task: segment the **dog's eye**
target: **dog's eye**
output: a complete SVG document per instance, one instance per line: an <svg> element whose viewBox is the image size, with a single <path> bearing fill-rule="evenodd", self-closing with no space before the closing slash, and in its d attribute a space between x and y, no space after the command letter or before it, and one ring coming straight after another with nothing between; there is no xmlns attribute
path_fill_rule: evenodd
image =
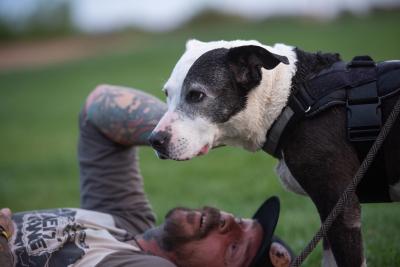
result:
<svg viewBox="0 0 400 267"><path fill-rule="evenodd" d="M206 95L202 92L194 90L192 90L187 94L186 99L187 101L193 103L197 103L202 101Z"/></svg>
<svg viewBox="0 0 400 267"><path fill-rule="evenodd" d="M164 90L164 93L167 98L168 96L168 90Z"/></svg>

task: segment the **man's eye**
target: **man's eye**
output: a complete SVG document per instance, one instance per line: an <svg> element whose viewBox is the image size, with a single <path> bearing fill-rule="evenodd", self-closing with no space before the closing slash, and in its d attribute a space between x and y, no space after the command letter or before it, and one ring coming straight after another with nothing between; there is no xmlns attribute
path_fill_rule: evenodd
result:
<svg viewBox="0 0 400 267"><path fill-rule="evenodd" d="M238 248L238 244L236 243L232 243L234 244L231 244L230 248L232 255L234 255Z"/></svg>
<svg viewBox="0 0 400 267"><path fill-rule="evenodd" d="M227 262L232 263L236 262L239 260L239 256L242 254L237 252L240 250L240 246L238 241L234 241L236 242L230 243L225 256L227 261Z"/></svg>
<svg viewBox="0 0 400 267"><path fill-rule="evenodd" d="M186 98L187 102L194 103L198 103L202 101L205 97L206 95L202 92L194 90L191 90L186 96Z"/></svg>

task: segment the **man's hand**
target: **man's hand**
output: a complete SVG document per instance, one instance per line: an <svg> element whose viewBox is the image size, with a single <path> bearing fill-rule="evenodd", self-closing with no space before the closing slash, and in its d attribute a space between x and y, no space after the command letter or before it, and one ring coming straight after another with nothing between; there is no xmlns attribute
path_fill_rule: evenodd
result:
<svg viewBox="0 0 400 267"><path fill-rule="evenodd" d="M4 208L0 210L0 266L8 267L13 265L13 259L10 248L8 244L8 242L11 238L14 233L14 226L11 218L12 214L11 210L7 208Z"/></svg>
<svg viewBox="0 0 400 267"><path fill-rule="evenodd" d="M275 267L288 267L293 259L291 257L290 253L283 245L278 242L273 242L271 245L269 253L272 265Z"/></svg>
<svg viewBox="0 0 400 267"><path fill-rule="evenodd" d="M10 209L8 208L4 208L0 210L0 230L2 230L5 232L1 234L8 240L10 239L14 232L14 228L11 217L12 217L12 213Z"/></svg>

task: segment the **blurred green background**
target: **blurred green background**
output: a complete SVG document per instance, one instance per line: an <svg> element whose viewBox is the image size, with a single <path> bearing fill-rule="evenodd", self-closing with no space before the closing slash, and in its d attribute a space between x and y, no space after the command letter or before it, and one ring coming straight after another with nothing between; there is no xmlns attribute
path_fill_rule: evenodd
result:
<svg viewBox="0 0 400 267"><path fill-rule="evenodd" d="M304 18L277 18L250 23L240 19L232 18L221 19L211 14L200 17L178 30L172 32L153 34L134 31L128 31L105 38L122 38L124 46L112 47L89 57L37 67L28 67L10 70L4 69L0 72L0 206L10 207L14 212L26 210L59 207L79 207L79 181L76 154L78 113L90 91L97 85L103 83L127 86L142 89L163 99L161 88L184 49L185 41L191 37L205 41L223 39L255 39L267 44L280 42L297 46L308 51L339 52L346 61L357 55L368 54L376 60L400 59L400 12L388 12L375 12L365 16L357 17L345 14L330 22ZM150 148L141 148L141 167L145 180L145 186L160 222L167 210L178 205L193 207L213 205L241 216L250 216L267 196L276 195L280 197L282 208L277 234L289 243L297 254L304 247L319 227L319 219L315 208L309 199L284 191L274 171L275 159L261 152L253 154L237 148L219 148L207 155L187 162L159 161ZM369 266L400 266L400 204L364 204L362 214L365 249ZM319 266L321 258L320 246L303 266ZM98 45L93 41L93 50Z"/></svg>

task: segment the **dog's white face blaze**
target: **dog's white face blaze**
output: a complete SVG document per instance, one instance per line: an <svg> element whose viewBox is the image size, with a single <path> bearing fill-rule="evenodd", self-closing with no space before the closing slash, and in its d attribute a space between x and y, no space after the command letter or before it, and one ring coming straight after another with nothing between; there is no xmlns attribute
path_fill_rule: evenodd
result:
<svg viewBox="0 0 400 267"><path fill-rule="evenodd" d="M280 44L271 47L263 45L257 41L244 41L240 40L230 41L203 42L195 40L189 40L186 45L186 50L175 66L170 77L166 83L163 90L168 92L167 102L168 106L168 111L161 120L154 131L167 130L171 135L167 150L170 158L177 160L189 159L198 155L206 154L210 148L220 145L226 145L239 146L252 151L260 149L265 141L266 132L280 113L287 101L291 84L291 79L296 69L295 65L296 57L293 47ZM208 119L199 116L191 118L177 109L182 98L181 93L184 80L190 68L197 59L205 53L211 50L221 48L231 48L246 45L253 45L260 46L275 54L286 56L289 61L289 65L280 64L272 70L262 69L262 80L259 86L251 91L248 96L247 107L230 118L227 122L218 124L212 122Z"/></svg>
<svg viewBox="0 0 400 267"><path fill-rule="evenodd" d="M209 150L213 145L215 136L218 128L203 118L199 117L192 119L179 112L168 110L158 124L154 131L164 131L172 133L169 141L168 152L169 158L176 160L187 160L199 155L207 154Z"/></svg>

